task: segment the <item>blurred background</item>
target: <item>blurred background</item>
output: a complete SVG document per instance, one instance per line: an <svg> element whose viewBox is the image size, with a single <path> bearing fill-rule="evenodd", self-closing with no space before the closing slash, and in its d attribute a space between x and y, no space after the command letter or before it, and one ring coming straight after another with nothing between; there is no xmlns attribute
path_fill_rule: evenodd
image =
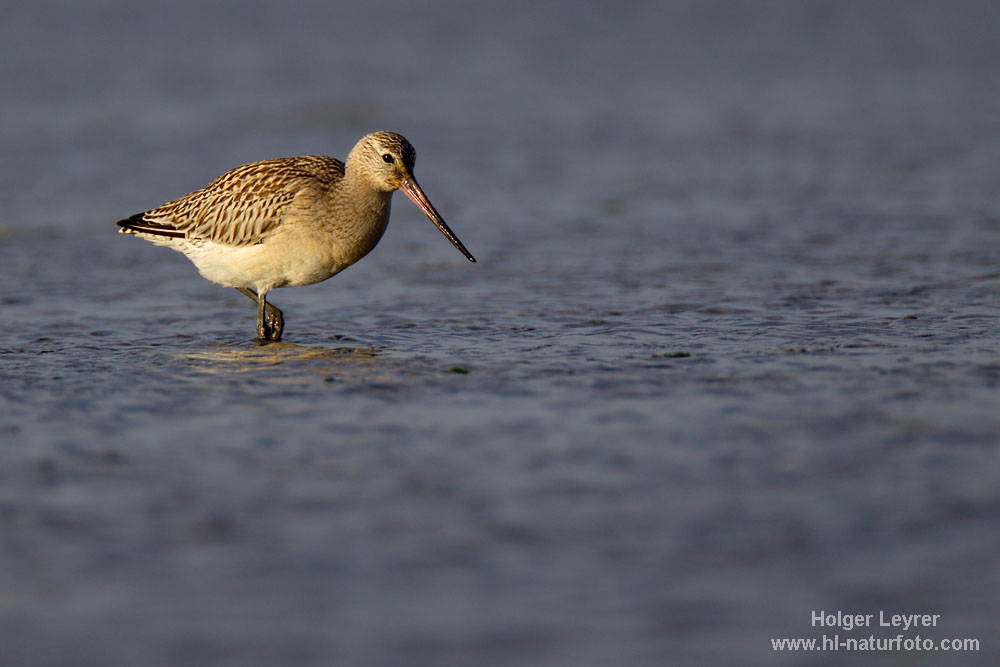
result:
<svg viewBox="0 0 1000 667"><path fill-rule="evenodd" d="M839 191L856 168L865 168L881 188L905 180L915 196L923 192L920 167L933 156L966 169L964 188L993 188L987 167L996 157L995 143L981 133L996 130L996 20L987 3L845 3L813 2L519 3L471 8L462 3L304 3L283 7L251 3L44 3L8 7L2 35L4 47L3 216L8 226L47 224L80 228L194 189L231 166L263 157L316 152L343 156L362 133L389 127L413 138L428 178L445 169L466 175L443 195L462 201L504 196L514 225L528 212L520 207L547 192L545 213L560 205L554 189L589 198L615 197L626 200L658 190L671 205L702 178L732 189L725 175L738 172L747 197L769 198L766 188L801 189L808 197L865 193ZM508 188L488 187L502 173ZM953 192L957 204L973 192Z"/></svg>
<svg viewBox="0 0 1000 667"><path fill-rule="evenodd" d="M38 2L5 4L0 38L0 532L0 662L13 665L328 664L488 665L845 664L860 655L773 652L771 637L819 637L810 612L942 614L930 637L979 637L983 647L948 664L995 664L1000 521L998 232L1000 228L1000 15L988 1L504 2ZM329 283L273 294L287 316L286 344L255 347L250 302L204 281L180 254L114 234L114 221L192 191L234 165L270 157L318 153L343 158L361 135L381 128L401 132L416 146L419 182L479 263L472 267L401 197L377 251ZM881 664L944 664L929 654L880 654Z"/></svg>

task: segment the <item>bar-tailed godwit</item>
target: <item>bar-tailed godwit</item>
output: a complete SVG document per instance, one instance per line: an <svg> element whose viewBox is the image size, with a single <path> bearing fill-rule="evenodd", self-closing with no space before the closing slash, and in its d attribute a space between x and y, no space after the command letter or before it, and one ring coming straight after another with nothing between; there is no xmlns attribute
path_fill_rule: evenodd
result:
<svg viewBox="0 0 1000 667"><path fill-rule="evenodd" d="M155 208L119 221L120 232L133 234L184 253L207 280L238 290L258 303L257 333L260 340L280 341L284 323L282 312L265 299L273 288L301 286L324 281L361 259L374 248L387 228L392 193L400 188L471 263L476 261L431 204L414 177L415 152L411 144L399 134L383 131L365 135L352 149L345 162L325 156L304 156L273 159L242 165L223 174L202 188Z"/></svg>

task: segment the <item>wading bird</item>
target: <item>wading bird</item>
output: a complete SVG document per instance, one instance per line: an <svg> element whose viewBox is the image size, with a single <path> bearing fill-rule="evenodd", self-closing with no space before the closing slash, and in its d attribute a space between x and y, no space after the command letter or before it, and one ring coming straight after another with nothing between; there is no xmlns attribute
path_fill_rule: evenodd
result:
<svg viewBox="0 0 1000 667"><path fill-rule="evenodd" d="M243 165L226 172L201 189L117 223L121 233L133 234L186 254L204 278L224 286L233 287L258 303L257 334L262 341L279 341L284 327L283 313L265 299L273 288L309 285L330 278L368 254L380 240L388 225L392 193L400 188L471 263L476 261L439 215L414 178L415 150L403 136L382 130L362 137L344 161L316 155L272 159Z"/></svg>

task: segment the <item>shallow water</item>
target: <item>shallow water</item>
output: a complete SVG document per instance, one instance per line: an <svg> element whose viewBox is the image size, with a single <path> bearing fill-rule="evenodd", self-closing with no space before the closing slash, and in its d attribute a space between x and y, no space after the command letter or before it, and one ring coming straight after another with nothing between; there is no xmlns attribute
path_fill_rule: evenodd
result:
<svg viewBox="0 0 1000 667"><path fill-rule="evenodd" d="M775 654L770 637L820 637L809 621L812 610L942 614L923 637L978 637L983 645L954 664L995 664L1000 510L1000 256L999 27L988 3L674 3L591 3L568 13L557 3L474 10L443 1L403 13L387 2L341 7L174 3L137 10L109 2L82 9L32 4L2 26L7 102L0 156L0 490L0 637L10 664L180 664L844 664L844 653ZM479 263L472 266L401 196L389 232L372 255L327 283L272 294L286 316L285 343L256 346L251 301L201 279L183 255L114 233L113 221L193 189L240 161L300 153L345 154L362 133L398 129L417 146L420 183ZM881 655L888 664L942 664L927 653Z"/></svg>

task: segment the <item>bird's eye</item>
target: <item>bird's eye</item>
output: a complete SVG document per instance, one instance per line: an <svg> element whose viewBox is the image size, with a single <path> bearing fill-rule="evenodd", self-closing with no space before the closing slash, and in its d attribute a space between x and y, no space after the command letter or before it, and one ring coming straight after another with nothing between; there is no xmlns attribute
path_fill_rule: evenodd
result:
<svg viewBox="0 0 1000 667"><path fill-rule="evenodd" d="M389 163L393 163L394 159L392 155L388 153L382 155L382 158L384 162Z"/></svg>

